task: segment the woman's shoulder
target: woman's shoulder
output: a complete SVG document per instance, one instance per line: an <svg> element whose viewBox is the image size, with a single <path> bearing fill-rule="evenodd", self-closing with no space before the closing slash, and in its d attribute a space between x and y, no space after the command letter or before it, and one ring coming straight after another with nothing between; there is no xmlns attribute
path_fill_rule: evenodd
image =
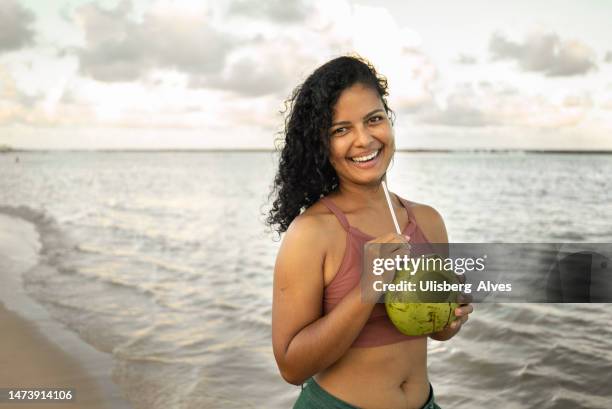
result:
<svg viewBox="0 0 612 409"><path fill-rule="evenodd" d="M447 238L447 233L443 217L438 211L437 209L430 205L409 200L403 199L407 206L414 216L419 227L423 233L430 242L446 242Z"/></svg>
<svg viewBox="0 0 612 409"><path fill-rule="evenodd" d="M292 221L287 230L287 234L303 240L323 242L328 238L338 231L339 226L341 231L342 229L338 223L334 223L335 216L320 200L315 203L306 209Z"/></svg>
<svg viewBox="0 0 612 409"><path fill-rule="evenodd" d="M403 198L402 199L410 210L416 213L420 216L424 218L434 218L441 217L440 213L432 206L427 204L414 201Z"/></svg>

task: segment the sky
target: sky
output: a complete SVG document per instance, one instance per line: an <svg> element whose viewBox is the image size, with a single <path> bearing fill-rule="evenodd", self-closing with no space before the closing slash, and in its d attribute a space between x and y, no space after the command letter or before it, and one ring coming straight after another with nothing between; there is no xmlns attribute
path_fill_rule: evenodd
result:
<svg viewBox="0 0 612 409"><path fill-rule="evenodd" d="M315 68L337 56L356 53L370 60L389 81L389 105L396 113L395 133L397 147L409 149L555 149L612 150L612 27L607 20L612 6L608 1L457 1L241 0L213 1L191 0L125 0L93 1L71 0L0 0L0 144L29 149L146 149L271 148L281 136L284 102Z"/></svg>

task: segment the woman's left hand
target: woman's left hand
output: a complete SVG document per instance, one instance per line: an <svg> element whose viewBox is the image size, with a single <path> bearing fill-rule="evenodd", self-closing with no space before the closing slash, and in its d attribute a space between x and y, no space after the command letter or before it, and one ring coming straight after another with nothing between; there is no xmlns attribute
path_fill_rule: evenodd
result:
<svg viewBox="0 0 612 409"><path fill-rule="evenodd" d="M461 304L455 310L455 316L458 318L450 324L450 329L456 329L456 332L458 332L462 325L468 322L469 314L473 312L473 307L471 303L472 297L463 293L458 295L458 302Z"/></svg>
<svg viewBox="0 0 612 409"><path fill-rule="evenodd" d="M454 312L457 318L449 325L440 331L430 334L430 338L440 341L445 341L451 338L458 333L462 326L468 321L469 315L474 310L471 302L473 298L469 295L464 293L460 293L457 298L459 305Z"/></svg>

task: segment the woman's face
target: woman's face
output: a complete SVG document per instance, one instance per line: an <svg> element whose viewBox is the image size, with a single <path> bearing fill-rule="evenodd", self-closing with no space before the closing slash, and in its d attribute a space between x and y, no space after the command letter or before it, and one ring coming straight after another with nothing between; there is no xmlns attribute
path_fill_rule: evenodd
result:
<svg viewBox="0 0 612 409"><path fill-rule="evenodd" d="M378 184L384 175L392 158L395 149L393 129L384 109L381 99L376 91L370 87L358 83L344 90L341 94L334 108L331 128L329 129L330 141L330 161L338 176L341 184L350 183L363 185Z"/></svg>

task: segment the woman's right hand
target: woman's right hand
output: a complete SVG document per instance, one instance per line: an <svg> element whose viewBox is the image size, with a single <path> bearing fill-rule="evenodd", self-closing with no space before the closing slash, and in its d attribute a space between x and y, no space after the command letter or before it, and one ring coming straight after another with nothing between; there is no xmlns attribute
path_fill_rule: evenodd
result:
<svg viewBox="0 0 612 409"><path fill-rule="evenodd" d="M385 270L381 275L374 274L373 269L375 259L391 259L395 260L396 256L402 257L406 256L410 257L410 246L409 241L410 237L394 233L389 233L384 235L377 237L365 243L364 248L364 270L362 276L362 299L366 302L370 302L374 303L378 302L383 293L374 289L374 283L379 282L386 284L391 283L395 276L396 268ZM381 284L376 284L379 289Z"/></svg>

